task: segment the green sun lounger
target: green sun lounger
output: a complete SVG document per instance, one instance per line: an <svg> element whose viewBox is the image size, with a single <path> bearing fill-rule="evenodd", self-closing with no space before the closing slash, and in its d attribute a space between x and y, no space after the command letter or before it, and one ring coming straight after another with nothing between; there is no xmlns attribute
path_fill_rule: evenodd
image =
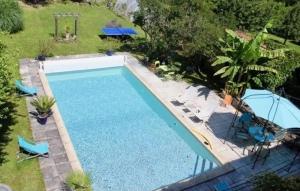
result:
<svg viewBox="0 0 300 191"><path fill-rule="evenodd" d="M42 143L36 144L27 140L20 136L18 136L18 142L20 150L20 151L21 152L17 153L18 162L22 162L22 161L30 159L41 156L48 157L49 151L48 147L48 143ZM23 157L22 157L21 154L27 155Z"/></svg>
<svg viewBox="0 0 300 191"><path fill-rule="evenodd" d="M15 87L16 85L17 90L26 95L36 95L37 93L37 88L35 87L30 87L23 85L21 81L20 80L16 80L15 83Z"/></svg>

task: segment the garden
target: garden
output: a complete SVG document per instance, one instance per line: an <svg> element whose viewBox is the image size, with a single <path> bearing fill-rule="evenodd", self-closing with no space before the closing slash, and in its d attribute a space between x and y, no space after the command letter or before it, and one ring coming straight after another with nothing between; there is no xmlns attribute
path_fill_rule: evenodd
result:
<svg viewBox="0 0 300 191"><path fill-rule="evenodd" d="M274 92L279 92L289 98L296 104L300 105L300 3L296 0L189 0L139 0L139 10L132 14L133 22L122 15L115 12L112 8L115 1L78 1L26 0L22 1L10 0L0 0L0 139L0 182L11 186L13 190L44 190L43 178L39 168L38 160L29 160L17 164L16 154L18 150L17 135L22 135L28 138L32 138L25 98L16 96L14 82L19 76L19 59L57 56L94 53L104 53L108 51L127 51L138 56L144 63L148 67L164 79L184 80L190 83L202 84L220 92L223 96L228 95L239 98L246 88L268 89ZM126 41L113 38L101 38L100 29L110 23L117 23L122 26L133 27L139 33L133 39ZM256 184L263 186L260 182Z"/></svg>
<svg viewBox="0 0 300 191"><path fill-rule="evenodd" d="M0 115L0 182L10 185L15 190L35 190L39 191L44 190L42 176L39 167L38 160L30 160L17 164L16 153L18 150L17 135L22 135L28 138L32 138L32 133L30 128L26 106L24 98L14 97L15 93L14 80L19 79L19 68L18 63L20 58L36 58L41 52L48 56L93 53L110 49L117 49L124 43L114 39L101 39L99 36L100 28L104 26L111 21L115 20L124 26L134 26L127 19L120 17L101 4L97 5L81 4L69 2L67 3L56 3L45 5L40 5L34 6L30 4L8 0L0 0L0 19L6 18L7 22L1 25L0 28L3 32L0 35L0 76L0 106L1 110ZM71 13L79 13L78 28L78 38L72 42L55 42L53 36L55 32L55 21L54 14L59 13ZM73 34L74 30L74 19L69 17L59 19L59 33L64 33L67 26ZM8 12L1 12L4 10Z"/></svg>

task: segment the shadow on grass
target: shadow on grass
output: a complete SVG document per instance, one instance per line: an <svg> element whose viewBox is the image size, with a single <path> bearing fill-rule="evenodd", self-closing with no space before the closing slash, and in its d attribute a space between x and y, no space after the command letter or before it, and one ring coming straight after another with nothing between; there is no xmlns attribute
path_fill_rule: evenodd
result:
<svg viewBox="0 0 300 191"><path fill-rule="evenodd" d="M8 154L5 150L6 146L8 145L11 140L11 139L9 136L11 132L12 131L11 126L15 124L16 122L15 118L16 114L16 103L12 101L10 101L5 104L1 105L1 107L0 109L2 110L0 116L1 114L0 123L0 165L6 162L6 157L4 157Z"/></svg>
<svg viewBox="0 0 300 191"><path fill-rule="evenodd" d="M134 40L131 36L127 35L114 35L116 36L112 35L113 36L107 35L103 35L102 34L98 35L99 38L103 40L110 40L108 39L118 40L122 42L132 41Z"/></svg>

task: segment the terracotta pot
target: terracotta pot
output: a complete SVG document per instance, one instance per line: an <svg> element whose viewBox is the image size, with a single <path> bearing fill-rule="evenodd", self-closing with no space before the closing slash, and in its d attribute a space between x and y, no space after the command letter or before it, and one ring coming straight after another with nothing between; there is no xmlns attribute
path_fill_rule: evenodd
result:
<svg viewBox="0 0 300 191"><path fill-rule="evenodd" d="M149 65L149 67L150 71L155 72L156 68L155 64L153 64Z"/></svg>
<svg viewBox="0 0 300 191"><path fill-rule="evenodd" d="M228 94L225 94L224 100L224 104L227 105L231 105L231 104L233 100L232 96Z"/></svg>

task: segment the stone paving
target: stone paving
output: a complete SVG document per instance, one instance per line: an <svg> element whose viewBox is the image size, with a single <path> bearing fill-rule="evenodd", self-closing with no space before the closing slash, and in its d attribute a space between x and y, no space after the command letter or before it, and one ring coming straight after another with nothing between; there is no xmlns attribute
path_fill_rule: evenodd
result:
<svg viewBox="0 0 300 191"><path fill-rule="evenodd" d="M226 143L224 144L226 134L234 115L235 110L232 106L224 107L220 106L221 99L215 92L201 85L191 85L184 82L170 81L163 81L146 68L140 64L138 60L126 53L119 53L128 56L127 62L162 99L170 103L175 100L185 103L180 106L172 105L174 111L186 120L189 120L193 127L207 138L212 146L212 151L223 164L230 164L234 169L234 171L226 171L226 174L220 174L214 178L206 178L201 182L196 185L194 184L184 190L192 191L201 190L213 190L213 185L220 181L226 181L237 190L251 190L251 183L249 186L249 181L251 181L254 175L269 171L273 171L282 176L295 175L300 175L300 167L299 162L288 172L285 170L295 153L284 146L280 146L271 150L271 156L266 160L264 165L262 160L259 160L255 168L251 169L253 162L253 153L247 151L243 155L244 143L234 139L227 139ZM53 118L51 117L46 125L43 126L37 123L35 118L30 118L33 131L33 136L36 141L48 141L50 148L50 158L40 158L40 164L45 181L46 190L52 191L61 189L63 180L66 175L71 169L68 159ZM44 94L37 72L38 68L38 63L27 60L22 60L20 69L23 80L25 84L37 86L39 89L39 94ZM196 123L191 120L191 116L196 116L204 121L204 123ZM32 98L27 98L27 103L29 111L33 110L29 103ZM167 187L161 190L181 190ZM185 112L187 108L191 112ZM74 58L74 56L69 56L68 58ZM87 55L88 57L97 55ZM76 57L86 57L84 56L75 56ZM219 168L225 168L225 166Z"/></svg>
<svg viewBox="0 0 300 191"><path fill-rule="evenodd" d="M55 122L53 116L49 117L47 123L44 125L39 124L34 116L30 116L30 122L33 134L33 139L37 142L48 142L49 146L49 158L40 157L39 160L40 166L44 179L45 186L47 191L58 191L63 190L64 186L64 180L66 176L72 169L67 156L64 148ZM38 88L38 95L44 95L44 91L38 74L38 69L39 65L38 62L26 59L20 61L20 70L21 76L23 83L30 86L34 86ZM28 111L34 111L35 109L31 106L30 102L34 97L26 97L26 100Z"/></svg>
<svg viewBox="0 0 300 191"><path fill-rule="evenodd" d="M212 146L212 152L218 155L223 163L230 164L234 169L234 170L210 179L206 179L198 185L193 185L185 189L187 191L198 191L213 190L215 184L221 181L226 181L235 190L251 190L253 177L266 172L274 172L282 176L300 175L300 166L299 159L288 173L287 170L291 161L295 154L295 151L291 150L282 144L276 148L273 146L271 150L270 155L265 162L261 158L256 164L254 169L252 169L255 156L251 151L253 145L233 138L232 133L227 136L228 129L231 123L235 112L234 108L230 106L224 107L220 105L221 99L216 93L204 86L198 85L191 85L184 82L170 81L163 81L159 79L151 72L144 67L133 57L129 57L128 62L136 68L143 77L165 100L172 101L177 100L180 102L184 102L184 105L177 106L173 105L176 111L186 118L190 119L191 116L195 115L204 121L204 123L195 123L191 120L190 120L197 129L203 134L208 137ZM179 189L166 187L161 190L181 190ZM185 109L192 111L186 113ZM205 121L208 127L204 126ZM246 146L245 154L243 151Z"/></svg>

